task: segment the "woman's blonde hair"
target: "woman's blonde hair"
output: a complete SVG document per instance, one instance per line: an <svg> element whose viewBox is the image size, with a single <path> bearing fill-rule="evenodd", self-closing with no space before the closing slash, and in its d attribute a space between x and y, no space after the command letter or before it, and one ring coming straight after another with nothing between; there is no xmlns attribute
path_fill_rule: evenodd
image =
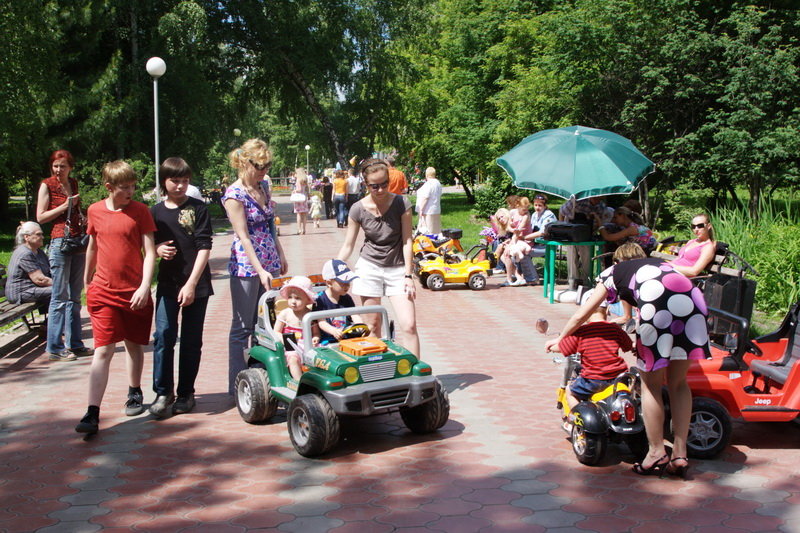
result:
<svg viewBox="0 0 800 533"><path fill-rule="evenodd" d="M526 197L524 196L520 196L517 203L516 207L517 209L521 209L524 211L529 211L530 207L530 200Z"/></svg>
<svg viewBox="0 0 800 533"><path fill-rule="evenodd" d="M503 234L507 232L508 224L510 221L510 211L505 208L499 208L494 215L495 222L498 228L497 229ZM500 217L504 217L504 221L500 221Z"/></svg>
<svg viewBox="0 0 800 533"><path fill-rule="evenodd" d="M267 145L263 140L256 138L251 138L238 148L230 152L229 156L229 160L231 167L240 171L245 168L250 161L260 165L272 163L272 154Z"/></svg>
<svg viewBox="0 0 800 533"><path fill-rule="evenodd" d="M295 169L295 174L298 183L307 183L308 179L308 175L304 167L299 167Z"/></svg>
<svg viewBox="0 0 800 533"><path fill-rule="evenodd" d="M709 234L709 241L715 241L714 230L711 221L710 216L706 213L702 212L693 216L692 219L699 217L704 217L706 222L706 228Z"/></svg>
<svg viewBox="0 0 800 533"><path fill-rule="evenodd" d="M17 229L15 239L15 243L17 247L25 243L25 236L34 234L38 231L42 231L41 226L37 222L29 221L24 221L26 222L21 222Z"/></svg>
<svg viewBox="0 0 800 533"><path fill-rule="evenodd" d="M634 259L641 259L647 257L644 251L640 245L636 243L628 242L620 245L614 253L613 258L614 262L616 263Z"/></svg>

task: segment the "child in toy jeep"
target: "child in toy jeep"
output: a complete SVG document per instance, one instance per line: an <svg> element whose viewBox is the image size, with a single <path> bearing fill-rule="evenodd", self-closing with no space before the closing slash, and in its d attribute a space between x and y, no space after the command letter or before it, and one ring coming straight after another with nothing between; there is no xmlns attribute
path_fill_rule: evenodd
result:
<svg viewBox="0 0 800 533"><path fill-rule="evenodd" d="M269 320L270 299L274 303L275 291L270 291L261 296L256 331L257 345L249 350L248 368L240 373L236 381L236 399L239 413L246 422L255 423L267 420L274 416L279 402L287 405L288 434L297 452L305 456L323 455L337 444L340 434L339 420L341 416L365 416L399 410L403 421L410 430L419 433L432 432L443 426L449 418L449 400L446 390L432 374L432 368L390 338L388 313L383 306L354 307L308 312L302 319L303 338L311 338L312 324L332 317L381 313L383 328L381 338L364 336L306 349L303 355L304 371L298 380L288 373L283 339L275 333ZM354 327L362 336L367 329Z"/></svg>
<svg viewBox="0 0 800 533"><path fill-rule="evenodd" d="M308 341L304 342L302 334L301 322L304 316L309 312L309 308L313 303L316 296L312 289L313 282L305 276L295 276L282 286L279 292L280 296L287 301L287 306L277 315L274 326L274 330L286 339L293 349L286 351L286 356L289 370L292 377L297 380L302 375L301 362L301 355L309 345ZM318 345L320 337L320 331L318 325L314 322L311 329L312 336L310 346Z"/></svg>
<svg viewBox="0 0 800 533"><path fill-rule="evenodd" d="M752 339L748 339L749 323L747 319L709 306L709 325L712 359L691 362L687 380L692 392L692 413L687 445L689 456L697 458L713 458L726 447L732 436L732 418L739 418L747 422L784 422L797 419L800 414L800 338L797 329L800 318L800 304L796 303L791 307L777 331Z"/></svg>

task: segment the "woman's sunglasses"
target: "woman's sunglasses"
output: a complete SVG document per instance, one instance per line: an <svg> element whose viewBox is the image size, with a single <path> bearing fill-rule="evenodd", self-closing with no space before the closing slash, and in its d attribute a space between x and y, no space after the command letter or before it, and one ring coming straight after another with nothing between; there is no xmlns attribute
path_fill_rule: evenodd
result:
<svg viewBox="0 0 800 533"><path fill-rule="evenodd" d="M260 171L263 171L268 169L270 165L270 164L271 163L267 162L260 164L255 163L253 160L249 160L250 164L256 169Z"/></svg>
<svg viewBox="0 0 800 533"><path fill-rule="evenodd" d="M389 185L389 181L386 181L382 183L367 183L367 186L376 191L380 189L387 189Z"/></svg>
<svg viewBox="0 0 800 533"><path fill-rule="evenodd" d="M691 224L691 229L700 229L706 227L707 223L702 223L698 224Z"/></svg>

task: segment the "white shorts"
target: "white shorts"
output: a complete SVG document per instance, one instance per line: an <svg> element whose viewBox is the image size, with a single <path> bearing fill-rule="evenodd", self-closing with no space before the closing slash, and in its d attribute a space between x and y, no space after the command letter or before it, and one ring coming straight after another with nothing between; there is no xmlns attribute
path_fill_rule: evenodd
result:
<svg viewBox="0 0 800 533"><path fill-rule="evenodd" d="M355 266L355 273L359 276L352 281L352 293L359 296L370 297L392 296L405 294L405 266L387 267L382 267L374 264L360 257Z"/></svg>

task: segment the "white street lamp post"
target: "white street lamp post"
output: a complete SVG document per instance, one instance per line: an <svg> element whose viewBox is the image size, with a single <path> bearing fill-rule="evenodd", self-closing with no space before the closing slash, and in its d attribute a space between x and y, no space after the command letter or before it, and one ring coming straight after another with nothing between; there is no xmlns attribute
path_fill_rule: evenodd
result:
<svg viewBox="0 0 800 533"><path fill-rule="evenodd" d="M310 145L305 145L306 155L306 172L309 172L309 155Z"/></svg>
<svg viewBox="0 0 800 533"><path fill-rule="evenodd" d="M159 182L159 163L160 159L159 148L159 124L158 120L159 116L158 105L158 80L166 71L166 63L159 57L151 57L146 64L146 70L153 80L154 121L155 164L156 193L156 197L160 202L161 196L158 184Z"/></svg>

